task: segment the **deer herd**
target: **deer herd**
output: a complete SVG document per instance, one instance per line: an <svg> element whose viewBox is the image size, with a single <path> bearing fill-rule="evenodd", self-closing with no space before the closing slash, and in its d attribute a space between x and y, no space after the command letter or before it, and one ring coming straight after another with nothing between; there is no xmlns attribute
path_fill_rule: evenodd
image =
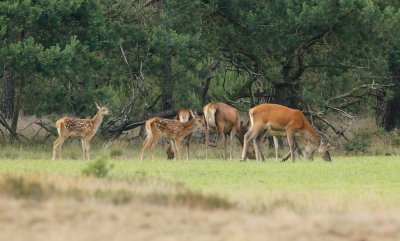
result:
<svg viewBox="0 0 400 241"><path fill-rule="evenodd" d="M240 119L238 111L233 107L221 102L211 102L203 107L203 117L198 116L191 109L182 109L178 111L176 118L170 119L155 117L150 119L145 122L146 137L143 144L140 160L144 161L146 149L150 148L151 157L154 161L154 149L161 136L169 139L170 143L167 151L168 159L176 158L182 161L182 143L186 145L186 159L190 158L189 148L190 138L193 133L205 126L205 155L208 160L209 133L211 129L217 134L216 143L219 154L222 159L227 159L228 143L227 137L229 136L229 159L232 160L232 154L234 146L234 138L236 137L242 146L241 162L248 158L265 161L261 146L263 139L267 136L273 136L276 162L278 160L279 136L286 136L290 151L280 161L285 161L290 157L295 162L295 148L297 143L306 159L313 160L314 153L317 149L324 161L332 161L328 149L330 144L325 144L316 130L309 122L301 111L276 104L260 104L249 110L249 123L245 126ZM101 124L105 115L109 114L108 107L101 107L95 102L98 111L92 119L78 119L67 117L59 119L56 123L57 132L59 136L53 144L53 160L61 158L61 147L66 138L76 136L82 139L83 159L90 159L90 142Z"/></svg>

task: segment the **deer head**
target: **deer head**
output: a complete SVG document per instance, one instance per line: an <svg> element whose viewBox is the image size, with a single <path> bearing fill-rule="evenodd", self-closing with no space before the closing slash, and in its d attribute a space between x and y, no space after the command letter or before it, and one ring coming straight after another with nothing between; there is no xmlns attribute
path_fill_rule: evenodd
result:
<svg viewBox="0 0 400 241"><path fill-rule="evenodd" d="M310 141L307 141L306 145L303 148L303 154L305 159L308 160L314 160L314 159L315 145L311 144Z"/></svg>
<svg viewBox="0 0 400 241"><path fill-rule="evenodd" d="M197 130L201 130L205 128L205 123L204 118L200 117L201 116L197 116L193 119L195 119L195 125Z"/></svg>
<svg viewBox="0 0 400 241"><path fill-rule="evenodd" d="M108 107L105 106L101 107L96 103L98 102L95 102L96 108L98 109L98 113L102 115L108 115L109 113L109 111Z"/></svg>
<svg viewBox="0 0 400 241"><path fill-rule="evenodd" d="M307 141L307 143L303 148L303 154L306 160L312 160L314 159L313 156L315 152L315 150L318 150L318 152L321 156L322 159L326 161L331 161L330 154L328 150L329 146L329 144L326 144L321 141L318 147L317 147L309 141Z"/></svg>
<svg viewBox="0 0 400 241"><path fill-rule="evenodd" d="M320 153L323 160L327 161L331 161L330 153L329 153L328 149L330 145L322 142L322 139L318 148L318 152Z"/></svg>

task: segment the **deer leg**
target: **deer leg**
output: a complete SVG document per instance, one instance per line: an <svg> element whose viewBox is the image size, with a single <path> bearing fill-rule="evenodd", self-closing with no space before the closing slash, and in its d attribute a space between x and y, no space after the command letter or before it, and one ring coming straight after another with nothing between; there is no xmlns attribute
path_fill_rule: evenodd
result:
<svg viewBox="0 0 400 241"><path fill-rule="evenodd" d="M83 160L89 160L90 158L89 152L90 150L90 140L85 138L82 138L81 140L82 144L83 154Z"/></svg>
<svg viewBox="0 0 400 241"><path fill-rule="evenodd" d="M158 140L155 140L153 139L150 145L151 157L152 161L156 160L154 158L154 153L155 145L157 144Z"/></svg>
<svg viewBox="0 0 400 241"><path fill-rule="evenodd" d="M175 146L178 156L178 160L180 160L181 162L182 158L182 145L181 141L179 141L175 140Z"/></svg>
<svg viewBox="0 0 400 241"><path fill-rule="evenodd" d="M174 152L174 157L171 159L175 159L176 154L175 141L171 139L170 141L169 139L169 144L172 149L173 154Z"/></svg>
<svg viewBox="0 0 400 241"><path fill-rule="evenodd" d="M150 143L148 142L150 141L148 137L144 140L143 144L141 156L141 161L145 160L144 159L145 152L148 147Z"/></svg>
<svg viewBox="0 0 400 241"><path fill-rule="evenodd" d="M295 142L294 137L294 133L290 132L287 132L288 145L289 145L290 150L291 158L293 162L295 161L294 148L294 144Z"/></svg>
<svg viewBox="0 0 400 241"><path fill-rule="evenodd" d="M53 144L53 155L52 159L53 161L59 158L59 150L58 152L59 147L60 137L56 139Z"/></svg>
<svg viewBox="0 0 400 241"><path fill-rule="evenodd" d="M176 159L174 160L178 159L178 153L176 144L175 140L171 139L170 142L172 149L174 153L174 158L172 159Z"/></svg>
<svg viewBox="0 0 400 241"><path fill-rule="evenodd" d="M260 153L259 155L260 151L258 148L256 141L256 139L254 139L253 142L253 147L255 154L256 161L260 161L261 160Z"/></svg>
<svg viewBox="0 0 400 241"><path fill-rule="evenodd" d="M222 151L221 142L223 141L224 135L223 133L217 132L217 146L220 156L221 159L224 159Z"/></svg>
<svg viewBox="0 0 400 241"><path fill-rule="evenodd" d="M289 149L288 153L280 160L280 162L284 162L288 160L291 155L291 153L290 149ZM290 148L290 144L289 147Z"/></svg>
<svg viewBox="0 0 400 241"><path fill-rule="evenodd" d="M243 147L241 159L240 161L246 161L248 146L249 141L250 137L248 136L250 136L252 132L251 129L244 135L243 146ZM255 148L256 155L256 159L257 157L257 150Z"/></svg>
<svg viewBox="0 0 400 241"><path fill-rule="evenodd" d="M230 160L232 161L233 143L234 145L234 137L236 133L235 132L231 132L230 135Z"/></svg>
<svg viewBox="0 0 400 241"><path fill-rule="evenodd" d="M158 142L160 138L160 134L158 133L155 134L154 133L150 141L150 148L152 161L154 161L155 160L154 155L154 151L155 147Z"/></svg>
<svg viewBox="0 0 400 241"><path fill-rule="evenodd" d="M166 151L167 155L167 159L173 159L175 155L175 154L171 141L170 141L168 145L168 147Z"/></svg>
<svg viewBox="0 0 400 241"><path fill-rule="evenodd" d="M261 132L253 141L253 147L255 151L256 156L256 160L259 161L263 161L265 160L264 156L262 152L261 145L261 143L264 138L266 134L266 132Z"/></svg>
<svg viewBox="0 0 400 241"><path fill-rule="evenodd" d="M255 151L256 160L259 161L260 159L259 152L256 141L254 138L253 143L253 147Z"/></svg>
<svg viewBox="0 0 400 241"><path fill-rule="evenodd" d="M224 149L224 153L223 151L224 155L224 160L227 160L227 149L228 151L227 146L228 142L227 144L228 140L227 139L227 135L223 134L223 139Z"/></svg>
<svg viewBox="0 0 400 241"><path fill-rule="evenodd" d="M53 156L52 160L55 160L61 158L61 147L65 139L61 137L58 137L58 140L57 138L53 145Z"/></svg>
<svg viewBox="0 0 400 241"><path fill-rule="evenodd" d="M190 158L189 148L191 136L191 134L187 136L186 139L186 144L187 156L187 160L191 159Z"/></svg>
<svg viewBox="0 0 400 241"><path fill-rule="evenodd" d="M172 149L173 154L174 154L172 159L175 159L177 154L175 142L174 140L170 140L170 146Z"/></svg>
<svg viewBox="0 0 400 241"><path fill-rule="evenodd" d="M208 124L206 124L205 133L205 147L206 157L206 161L208 158L208 150L209 134L209 128Z"/></svg>
<svg viewBox="0 0 400 241"><path fill-rule="evenodd" d="M258 155L256 155L256 159L259 161L265 161L264 155L263 155L261 147L261 142L264 137L264 133L262 133L258 135L253 141L253 145L255 145L255 149L257 150Z"/></svg>
<svg viewBox="0 0 400 241"><path fill-rule="evenodd" d="M83 138L81 138L82 147L83 155L83 160L86 160L86 146L85 139Z"/></svg>
<svg viewBox="0 0 400 241"><path fill-rule="evenodd" d="M278 155L278 151L279 145L278 138L275 136L273 136L274 146L275 152L276 162L278 162L278 157L279 159Z"/></svg>
<svg viewBox="0 0 400 241"><path fill-rule="evenodd" d="M85 160L85 142L83 138L81 138L82 152L83 156L82 157L83 160Z"/></svg>
<svg viewBox="0 0 400 241"><path fill-rule="evenodd" d="M90 144L91 140L90 139L86 139L85 141L85 145L86 159L89 160L90 160L90 156L91 142Z"/></svg>
<svg viewBox="0 0 400 241"><path fill-rule="evenodd" d="M255 138L254 137L253 143L254 151L255 149L256 159L258 161L264 161L263 159L264 157L261 150L260 143L262 139L263 135L261 134L259 135Z"/></svg>
<svg viewBox="0 0 400 241"><path fill-rule="evenodd" d="M254 140L256 136L254 129L250 129L244 136L243 147L242 155L241 157L241 161L246 161L248 148L250 142ZM255 150L256 152L256 156L258 155L257 152L257 150Z"/></svg>
<svg viewBox="0 0 400 241"><path fill-rule="evenodd" d="M283 162L287 160L291 155L290 149L289 151L281 160L281 162Z"/></svg>

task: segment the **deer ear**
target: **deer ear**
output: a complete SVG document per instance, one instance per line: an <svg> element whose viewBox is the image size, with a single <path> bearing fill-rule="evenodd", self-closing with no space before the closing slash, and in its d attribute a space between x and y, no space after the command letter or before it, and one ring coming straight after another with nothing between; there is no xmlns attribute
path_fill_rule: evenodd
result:
<svg viewBox="0 0 400 241"><path fill-rule="evenodd" d="M195 118L197 115L191 110L190 109L190 113L193 118Z"/></svg>
<svg viewBox="0 0 400 241"><path fill-rule="evenodd" d="M95 102L96 108L99 109L100 109L100 107L97 102Z"/></svg>

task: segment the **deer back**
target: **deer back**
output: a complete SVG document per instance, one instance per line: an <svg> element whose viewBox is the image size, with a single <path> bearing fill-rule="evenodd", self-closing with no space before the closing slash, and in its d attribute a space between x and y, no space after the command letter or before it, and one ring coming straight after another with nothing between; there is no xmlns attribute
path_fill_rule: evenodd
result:
<svg viewBox="0 0 400 241"><path fill-rule="evenodd" d="M154 133L158 133L173 139L186 136L194 124L195 120L193 119L186 123L181 123L180 121L172 119L157 118L153 118L149 120L148 120L146 124L150 126L152 132Z"/></svg>
<svg viewBox="0 0 400 241"><path fill-rule="evenodd" d="M57 120L56 125L57 129L64 128L69 136L85 136L93 134L97 131L98 127L99 126L94 124L96 123L93 123L92 119L78 119L67 117Z"/></svg>
<svg viewBox="0 0 400 241"><path fill-rule="evenodd" d="M210 126L222 131L226 134L231 132L232 128L235 128L237 131L240 127L240 120L239 115L236 109L224 103L220 102L211 102L203 108L204 116L207 122ZM219 129L224 125L224 130Z"/></svg>

